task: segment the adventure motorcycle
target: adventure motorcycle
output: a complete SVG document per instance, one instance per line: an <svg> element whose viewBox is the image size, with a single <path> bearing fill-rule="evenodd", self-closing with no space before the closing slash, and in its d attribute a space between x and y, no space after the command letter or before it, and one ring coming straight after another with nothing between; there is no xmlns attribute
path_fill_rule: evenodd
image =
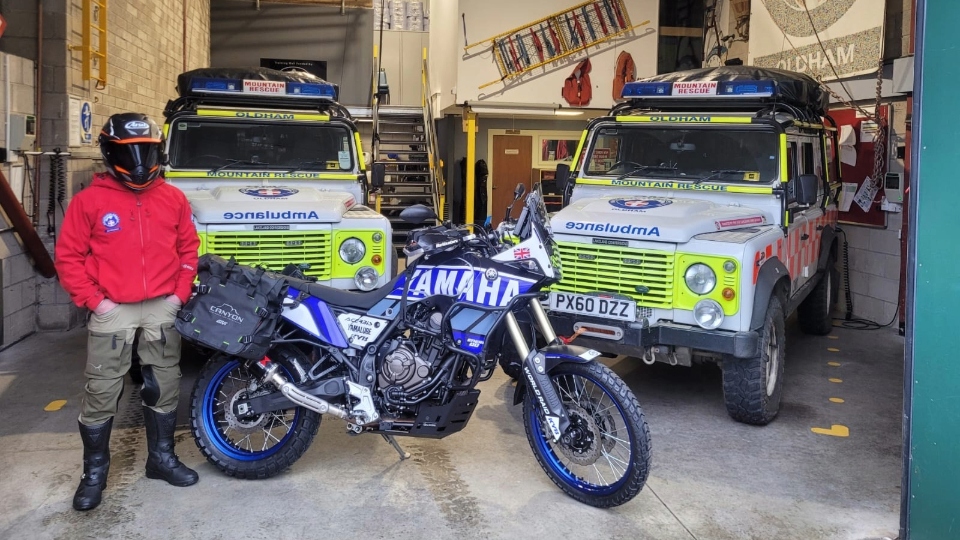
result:
<svg viewBox="0 0 960 540"><path fill-rule="evenodd" d="M257 361L217 354L208 360L195 384L191 400L191 426L197 444L204 456L224 473L241 478L270 478L290 466L307 450L325 414L346 420L349 434L380 434L406 459L394 436L442 438L464 429L478 402L477 383L490 379L496 368L501 347L513 347L521 360L514 404L523 403L524 425L529 444L544 471L569 496L596 507L611 507L630 501L644 486L650 467L650 434L640 405L627 385L610 369L595 361L598 351L564 344L555 334L540 303L541 291L560 280L559 261L540 194L531 192L517 221L506 220L495 231L480 226L477 233L447 224L412 231L405 249L409 266L388 285L366 293L348 292L290 277L281 322L265 357ZM404 218L416 224L435 218L431 210L415 206L404 210ZM526 337L535 327L545 347L532 347ZM514 202L524 194L519 185Z"/></svg>

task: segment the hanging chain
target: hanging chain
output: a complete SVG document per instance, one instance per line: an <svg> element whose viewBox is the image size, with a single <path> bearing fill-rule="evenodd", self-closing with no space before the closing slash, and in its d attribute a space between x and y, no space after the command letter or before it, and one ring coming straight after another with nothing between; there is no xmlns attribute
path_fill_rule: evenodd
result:
<svg viewBox="0 0 960 540"><path fill-rule="evenodd" d="M883 58L878 61L875 103L873 113L869 112L859 105L853 103L839 94L823 82L821 75L817 77L822 87L836 100L848 108L857 110L863 116L874 122L877 127L874 139L874 159L873 174L870 180L877 186L881 185L880 178L885 169L886 141L888 128L886 120L880 113L882 97L883 69Z"/></svg>

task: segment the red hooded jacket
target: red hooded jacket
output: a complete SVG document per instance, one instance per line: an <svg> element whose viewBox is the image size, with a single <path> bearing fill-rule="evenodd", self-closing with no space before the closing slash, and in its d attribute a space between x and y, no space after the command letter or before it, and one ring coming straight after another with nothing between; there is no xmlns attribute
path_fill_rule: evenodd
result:
<svg viewBox="0 0 960 540"><path fill-rule="evenodd" d="M77 305L93 310L106 298L118 303L133 303L174 294L184 302L189 298L197 267L199 240L188 201L182 192L159 178L143 191L132 191L108 174L96 174L90 187L75 195L68 207L56 248L56 266L61 284Z"/></svg>

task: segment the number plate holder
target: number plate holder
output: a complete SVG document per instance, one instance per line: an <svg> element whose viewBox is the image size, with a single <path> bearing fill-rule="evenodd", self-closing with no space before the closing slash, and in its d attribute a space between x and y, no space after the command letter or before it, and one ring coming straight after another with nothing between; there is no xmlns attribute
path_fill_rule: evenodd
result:
<svg viewBox="0 0 960 540"><path fill-rule="evenodd" d="M587 315L594 317L631 322L636 322L637 313L636 302L632 300L607 296L592 295L562 292L550 292L548 298L548 305L550 310L560 312Z"/></svg>

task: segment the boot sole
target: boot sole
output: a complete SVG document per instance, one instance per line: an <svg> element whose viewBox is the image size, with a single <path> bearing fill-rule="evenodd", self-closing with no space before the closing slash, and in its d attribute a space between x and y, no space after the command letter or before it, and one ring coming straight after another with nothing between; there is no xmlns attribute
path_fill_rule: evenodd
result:
<svg viewBox="0 0 960 540"><path fill-rule="evenodd" d="M176 487L187 487L195 484L198 482L199 478L195 480L186 482L171 482L164 476L161 473L147 469L145 472L145 476L150 479L158 479L166 481L169 484Z"/></svg>
<svg viewBox="0 0 960 540"><path fill-rule="evenodd" d="M79 507L75 504L72 506L74 510L83 512L95 509L97 507L102 503L102 499L95 504L91 506L85 507ZM101 486L101 492L105 491L107 487L107 483L105 481Z"/></svg>

